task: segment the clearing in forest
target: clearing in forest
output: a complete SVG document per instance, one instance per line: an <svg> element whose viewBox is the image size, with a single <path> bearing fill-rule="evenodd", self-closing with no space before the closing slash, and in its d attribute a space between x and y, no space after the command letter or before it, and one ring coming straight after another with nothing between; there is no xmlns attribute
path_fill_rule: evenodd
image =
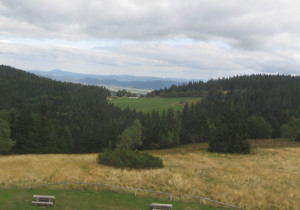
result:
<svg viewBox="0 0 300 210"><path fill-rule="evenodd" d="M164 111L166 111L170 108L173 108L175 112L176 111L182 111L185 104L186 103L190 104L194 103L194 104L201 100L199 99L201 98L173 98L151 97L129 98L127 97L113 97L111 101L108 101L119 107L122 109L126 109L127 107L131 110L135 110L139 112L140 111L144 113L151 113L153 109L161 113Z"/></svg>

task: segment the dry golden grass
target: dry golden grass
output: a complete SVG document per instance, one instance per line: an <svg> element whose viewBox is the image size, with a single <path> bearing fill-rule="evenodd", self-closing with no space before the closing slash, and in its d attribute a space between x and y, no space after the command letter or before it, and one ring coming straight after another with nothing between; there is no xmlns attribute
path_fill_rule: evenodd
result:
<svg viewBox="0 0 300 210"><path fill-rule="evenodd" d="M187 145L172 149L151 152L162 157L166 168L151 170L136 170L116 169L100 165L96 163L97 154L71 155L28 155L0 156L0 185L5 186L17 185L23 187L43 183L66 181L91 182L125 186L191 195L198 195L249 209L300 209L300 143L283 140L252 140L253 150L251 155L234 155L210 153L205 150L207 143Z"/></svg>

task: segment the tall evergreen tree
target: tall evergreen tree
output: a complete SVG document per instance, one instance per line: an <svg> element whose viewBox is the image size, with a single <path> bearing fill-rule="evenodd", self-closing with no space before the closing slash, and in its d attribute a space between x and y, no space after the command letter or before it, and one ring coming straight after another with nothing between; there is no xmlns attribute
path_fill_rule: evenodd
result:
<svg viewBox="0 0 300 210"><path fill-rule="evenodd" d="M41 102L40 101L39 108L40 112L39 113L39 122L38 131L39 135L38 136L41 148L40 148L42 153L56 153L58 149L57 148L56 135L56 131L55 127L51 122L49 109L48 98L46 95L44 95Z"/></svg>
<svg viewBox="0 0 300 210"><path fill-rule="evenodd" d="M220 125L217 125L217 129L215 138L210 140L209 145L209 151L215 152L234 153L243 153L247 154L250 153L250 145L247 138L247 129L246 112L243 104L237 103L231 97L228 101L225 107L224 113L223 113Z"/></svg>
<svg viewBox="0 0 300 210"><path fill-rule="evenodd" d="M182 121L181 132L180 134L182 143L202 142L209 141L209 130L208 121L205 115L203 107L199 102L195 105L193 104L188 108L187 104L184 108L181 121Z"/></svg>
<svg viewBox="0 0 300 210"><path fill-rule="evenodd" d="M12 138L15 142L16 140L16 145L14 148L14 152L23 154L32 152L37 147L34 136L34 118L33 120L31 109L29 105L24 105L15 123L15 126L13 126L12 134Z"/></svg>
<svg viewBox="0 0 300 210"><path fill-rule="evenodd" d="M158 144L160 148L168 148L179 145L180 144L180 140L179 136L181 128L181 124L179 116L179 112L175 114L173 109L171 108L166 111L168 112L163 112L161 118L160 127L158 135Z"/></svg>
<svg viewBox="0 0 300 210"><path fill-rule="evenodd" d="M9 125L9 123L5 120L0 117L0 154L7 154L10 150L15 144L15 142L11 140L10 136L11 132Z"/></svg>

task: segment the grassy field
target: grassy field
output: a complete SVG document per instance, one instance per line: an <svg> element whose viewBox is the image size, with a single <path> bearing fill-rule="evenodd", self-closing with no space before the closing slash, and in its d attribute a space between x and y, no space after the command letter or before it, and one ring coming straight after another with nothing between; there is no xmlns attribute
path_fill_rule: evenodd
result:
<svg viewBox="0 0 300 210"><path fill-rule="evenodd" d="M100 165L96 163L97 154L69 155L24 155L0 156L0 185L2 189L25 188L32 185L52 182L71 181L101 183L183 194L202 196L248 209L300 209L300 143L277 139L273 140L250 140L253 148L251 155L224 154L210 153L206 151L207 144L203 143L181 146L173 149L154 151L150 152L159 156L163 159L166 168L151 170L136 170L116 169ZM138 196L154 196L140 192ZM74 186L77 190L83 188ZM181 199L176 197L175 201Z"/></svg>
<svg viewBox="0 0 300 210"><path fill-rule="evenodd" d="M147 210L150 209L150 204L154 202L159 203L171 203L165 199L161 199L150 197L143 197L139 196L135 197L134 194L130 194L120 193L109 191L81 190L71 190L43 189L24 189L15 188L11 189L2 189L0 196L0 209L10 210L14 209L18 210L22 209L23 210L39 209L31 205L32 197L34 194L49 195L55 195L56 199L54 207L55 209L72 210L83 210L91 209L89 210L100 209L109 209L136 210L143 209ZM210 210L214 209L213 207L203 206L196 203L180 201L173 201L174 210L189 209Z"/></svg>
<svg viewBox="0 0 300 210"><path fill-rule="evenodd" d="M114 97L110 102L119 107L123 109L127 108L127 107L132 110L135 109L136 111L140 111L145 113L149 113L150 112L154 109L160 112L161 113L169 108L173 108L174 110L175 111L180 110L178 111L182 111L183 108L185 103L194 103L198 102L201 98L163 98L159 97L149 98L143 97L145 98L136 98L136 99L124 97Z"/></svg>

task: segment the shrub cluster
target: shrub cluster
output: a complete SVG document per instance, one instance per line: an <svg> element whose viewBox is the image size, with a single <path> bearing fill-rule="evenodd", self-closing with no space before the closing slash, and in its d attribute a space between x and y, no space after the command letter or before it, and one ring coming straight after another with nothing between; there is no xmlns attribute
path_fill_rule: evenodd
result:
<svg viewBox="0 0 300 210"><path fill-rule="evenodd" d="M163 166L163 162L161 158L160 157L156 157L148 153L142 153L138 151L134 151L126 149L120 149L110 150L108 149L103 152L105 153L100 153L98 156L98 163L101 164L115 167L120 168L132 168L137 169L158 168L162 168Z"/></svg>

